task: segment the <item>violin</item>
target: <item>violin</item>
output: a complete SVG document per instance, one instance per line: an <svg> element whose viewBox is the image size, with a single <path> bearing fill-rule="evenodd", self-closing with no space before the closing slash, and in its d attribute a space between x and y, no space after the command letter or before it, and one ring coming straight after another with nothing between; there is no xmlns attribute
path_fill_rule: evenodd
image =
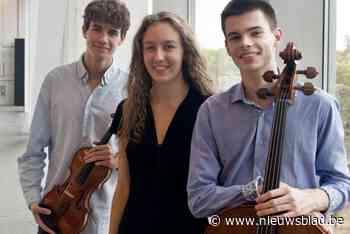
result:
<svg viewBox="0 0 350 234"><path fill-rule="evenodd" d="M39 204L39 206L51 210L51 215L46 215L40 214L41 220L52 230L57 234L77 234L84 230L87 224L90 210L89 201L92 193L102 186L109 178L111 174L111 169L103 166L96 166L94 162L89 163L85 163L84 159L88 151L91 147L82 147L74 155L69 168L69 176L62 185L57 185L45 195ZM113 122L108 130L97 145L107 144L111 136L115 133L121 118L121 110L117 110L114 116Z"/></svg>
<svg viewBox="0 0 350 234"><path fill-rule="evenodd" d="M284 51L280 52L280 56L286 65L281 74L276 74L272 71L268 71L263 75L263 79L267 82L273 83L271 88L263 88L258 90L257 94L259 98L265 99L269 97L274 97L275 107L272 128L264 178L262 193L278 188L280 183L280 176L284 138L284 134L287 110L289 106L293 104L295 91L296 90L302 91L305 95L312 95L315 89L311 82L307 82L302 86L293 84L296 79L296 74L303 74L309 79L316 77L318 73L315 68L309 66L306 70L296 71L296 60L300 60L302 57L301 53L295 48L292 42L289 42ZM268 223L270 216L261 217L267 222L257 222L259 218L256 214L254 207L257 203L249 202L237 207L224 209L216 218L221 220L222 222L216 226L208 225L204 234L231 234L235 233L244 234L300 234L320 234L324 233L318 225L272 225ZM225 221L229 219L233 220L234 217L237 220L252 220L251 223L242 223L242 225L227 225ZM304 218L309 220L307 216L302 216L298 218Z"/></svg>

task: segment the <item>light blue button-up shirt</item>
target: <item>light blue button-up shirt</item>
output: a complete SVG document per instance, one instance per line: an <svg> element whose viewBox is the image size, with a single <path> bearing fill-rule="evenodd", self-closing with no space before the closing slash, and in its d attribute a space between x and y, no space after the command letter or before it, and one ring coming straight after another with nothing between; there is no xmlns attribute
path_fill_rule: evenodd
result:
<svg viewBox="0 0 350 234"><path fill-rule="evenodd" d="M243 87L241 83L234 86L226 92L210 97L201 107L198 113L192 140L188 186L189 206L193 214L198 217L204 217L215 214L225 208L237 206L247 201L254 199L249 192L253 186L257 178L264 176L264 170L267 157L273 118L274 105L267 109L261 109L246 99ZM330 199L329 212L341 209L350 199L350 180L344 145L344 135L338 104L334 98L322 91L318 91L310 96L304 96L301 92L297 92L294 103L287 112L285 139L281 175L281 181L298 188L315 188L320 187L326 191Z"/></svg>
<svg viewBox="0 0 350 234"><path fill-rule="evenodd" d="M19 178L27 204L40 201L43 195L52 189L54 185L62 184L68 175L68 169L75 152L83 146L92 146L94 142L99 141L107 130L112 120L111 115L115 110L120 101L125 98L125 87L127 75L118 68L115 62L107 69L99 85L93 91L87 83L89 78L87 71L82 61L83 55L80 60L74 63L58 67L49 72L42 85L34 113L29 141L26 151L18 160ZM99 189L93 193L90 202L92 210L88 225L83 233L104 234L108 232L110 208L117 178L117 174L114 170L109 180ZM48 167L44 190L41 185L44 175L45 161L48 156ZM114 137L109 142L114 145L113 150L117 149ZM48 154L45 153L44 148L48 148Z"/></svg>

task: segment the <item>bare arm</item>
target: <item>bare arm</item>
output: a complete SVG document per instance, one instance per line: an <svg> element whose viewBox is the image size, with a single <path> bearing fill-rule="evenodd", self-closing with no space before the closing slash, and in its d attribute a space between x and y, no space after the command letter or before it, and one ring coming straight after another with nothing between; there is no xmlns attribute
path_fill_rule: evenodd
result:
<svg viewBox="0 0 350 234"><path fill-rule="evenodd" d="M116 189L114 194L112 203L110 223L109 234L117 234L119 229L119 225L128 199L129 193L129 183L130 183L128 163L127 158L125 153L121 153L118 157L119 157L119 165L118 180Z"/></svg>

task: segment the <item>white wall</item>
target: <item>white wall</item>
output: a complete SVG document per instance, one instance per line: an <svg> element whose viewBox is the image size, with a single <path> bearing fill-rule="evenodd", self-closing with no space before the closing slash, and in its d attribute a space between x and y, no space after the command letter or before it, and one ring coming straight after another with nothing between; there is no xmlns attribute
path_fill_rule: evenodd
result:
<svg viewBox="0 0 350 234"><path fill-rule="evenodd" d="M122 46L116 51L116 55L118 62L119 60L120 65L124 70L128 70L128 68L131 57L132 41L137 29L138 29L141 23L143 18L152 10L148 8L150 7L149 2L153 0L124 0L126 3L129 9L131 16L131 25Z"/></svg>
<svg viewBox="0 0 350 234"><path fill-rule="evenodd" d="M33 62L32 66L33 70L30 79L29 77L30 85L30 94L31 98L30 107L31 113L33 111L42 82L47 72L58 65L62 64L61 55L62 47L63 31L64 13L66 2L62 0L58 1L52 0L38 0L37 6L37 15L33 15L31 21L29 31L33 30L30 46L31 46L30 51L31 51L30 58ZM34 4L36 2L35 0L31 2Z"/></svg>
<svg viewBox="0 0 350 234"><path fill-rule="evenodd" d="M296 44L296 47L301 51L303 58L298 65L298 69L304 68L307 66L312 66L316 67L320 74L312 81L319 87L325 88L322 81L323 75L323 57L324 43L323 20L324 16L323 0L295 0L291 1L271 0L270 1L276 11L278 22L284 33L283 40L280 49L284 49L287 42L292 41Z"/></svg>
<svg viewBox="0 0 350 234"><path fill-rule="evenodd" d="M153 0L153 12L155 13L161 11L170 11L182 17L182 18L187 20L189 16L188 15L188 4L187 0Z"/></svg>

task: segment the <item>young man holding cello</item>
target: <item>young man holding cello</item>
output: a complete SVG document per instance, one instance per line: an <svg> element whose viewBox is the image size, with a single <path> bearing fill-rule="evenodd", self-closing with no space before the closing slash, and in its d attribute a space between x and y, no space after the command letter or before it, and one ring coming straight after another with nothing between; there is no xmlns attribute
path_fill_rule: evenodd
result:
<svg viewBox="0 0 350 234"><path fill-rule="evenodd" d="M268 71L278 72L275 55L283 32L278 28L274 11L271 5L265 1L257 0L231 0L221 14L222 29L225 35L225 44L228 53L240 70L242 82L235 85L225 92L208 98L199 110L192 140L189 177L187 186L190 211L197 217L207 217L219 213L225 209L239 206L248 202L255 202L254 208L257 216L278 215L285 217L294 217L314 213L330 213L342 209L350 200L350 180L344 145L344 134L337 101L321 90L310 96L296 90L293 104L288 107L284 132L283 157L280 169L280 185L270 191L262 192L267 161L274 112L277 105L271 97L263 99L257 95L259 89L269 87L269 83L262 76ZM326 227L322 226L323 231L327 231Z"/></svg>
<svg viewBox="0 0 350 234"><path fill-rule="evenodd" d="M49 215L51 211L38 205L44 195L56 185L62 184L67 177L71 161L74 154L78 149L84 146L93 146L85 159L86 163L93 162L97 165L107 167L112 169L116 167L115 150L110 144L94 146L94 143L100 140L108 129L111 122L111 115L115 110L120 101L125 97L122 92L128 75L119 69L116 60L112 57L116 49L122 44L130 25L130 16L126 5L118 0L94 0L85 8L84 17L84 23L82 27L83 35L86 41L86 50L79 60L71 64L60 66L49 72L42 85L34 113L29 142L26 151L18 160L19 176L25 199L39 226L39 233L54 233L42 220L39 215ZM108 232L110 208L116 182L116 171L114 170L109 180L92 194L90 201L91 211L87 225L82 233L91 234L103 234ZM45 160L48 159L48 169L44 190L41 185L44 174ZM48 156L43 150L48 147Z"/></svg>

